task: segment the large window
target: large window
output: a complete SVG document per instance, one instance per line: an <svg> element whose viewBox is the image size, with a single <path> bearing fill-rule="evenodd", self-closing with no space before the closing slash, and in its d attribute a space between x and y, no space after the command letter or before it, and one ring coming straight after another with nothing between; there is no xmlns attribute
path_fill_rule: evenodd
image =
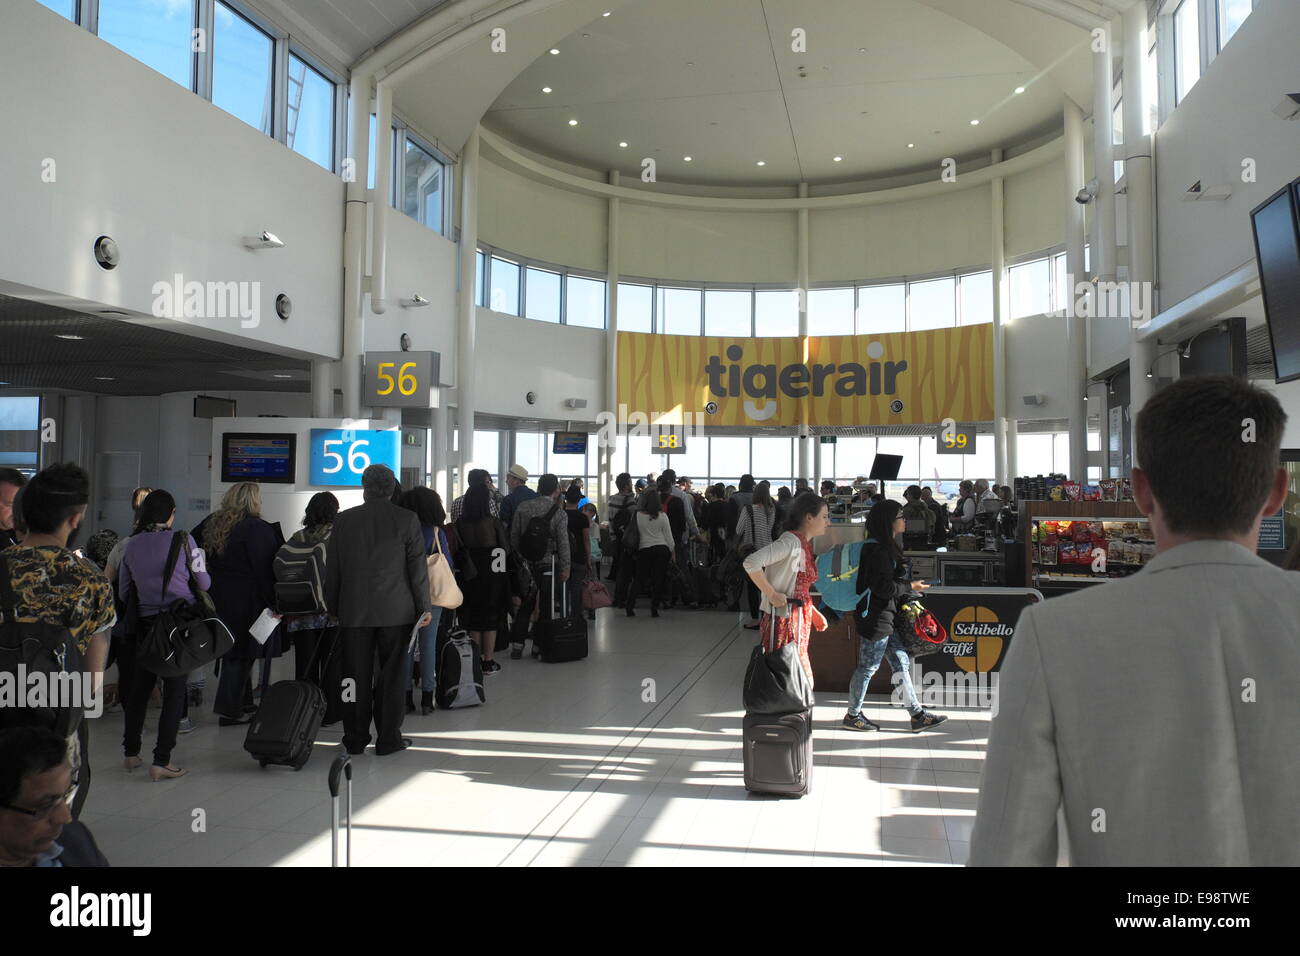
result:
<svg viewBox="0 0 1300 956"><path fill-rule="evenodd" d="M520 265L494 256L490 260L491 265L489 281L489 307L494 311L519 316L519 299Z"/></svg>
<svg viewBox="0 0 1300 956"><path fill-rule="evenodd" d="M1051 310L1050 291L1050 272L1048 259L1042 259L1011 267L1008 271L1009 293L1010 302L1008 315L1011 319L1031 315L1046 314Z"/></svg>
<svg viewBox="0 0 1300 956"><path fill-rule="evenodd" d="M808 334L815 336L832 336L853 335L855 331L854 310L854 288L843 288L841 289L816 289L808 291Z"/></svg>
<svg viewBox="0 0 1300 956"><path fill-rule="evenodd" d="M529 473L531 482L535 488L536 478L545 472L545 442L550 436L537 432L517 432L515 436L515 462L523 466Z"/></svg>
<svg viewBox="0 0 1300 956"><path fill-rule="evenodd" d="M193 68L192 33L195 18L192 0L182 0L160 4L152 0L100 0L98 14L98 36L124 52L188 89L193 89Z"/></svg>
<svg viewBox="0 0 1300 956"><path fill-rule="evenodd" d="M484 252L478 250L475 255L476 259L475 294L475 304L478 306L485 306L484 297L485 263L486 257Z"/></svg>
<svg viewBox="0 0 1300 956"><path fill-rule="evenodd" d="M721 436L710 438L710 480L724 480L728 483L734 483L742 474L751 473L750 462L750 439L746 437L736 437Z"/></svg>
<svg viewBox="0 0 1300 956"><path fill-rule="evenodd" d="M653 288L650 286L620 283L618 287L618 323L619 331L624 331L648 333L652 331Z"/></svg>
<svg viewBox="0 0 1300 956"><path fill-rule="evenodd" d="M689 335L701 335L701 292L697 289L677 289L658 287L658 301L659 331L666 334Z"/></svg>
<svg viewBox="0 0 1300 956"><path fill-rule="evenodd" d="M403 211L422 224L441 234L443 230L443 207L445 188L445 168L431 153L413 141L408 133L405 139L402 185L403 193Z"/></svg>
<svg viewBox="0 0 1300 956"><path fill-rule="evenodd" d="M1184 0L1174 14L1175 80L1175 103L1180 103L1186 94L1199 79L1201 68L1198 0Z"/></svg>
<svg viewBox="0 0 1300 956"><path fill-rule="evenodd" d="M560 320L561 304L561 276L556 273L530 267L526 271L525 308L527 318L559 324Z"/></svg>
<svg viewBox="0 0 1300 956"><path fill-rule="evenodd" d="M1218 49L1221 51L1252 11L1252 0L1218 0L1219 14Z"/></svg>
<svg viewBox="0 0 1300 956"><path fill-rule="evenodd" d="M1150 37L1150 46L1144 66L1143 88L1144 106L1144 135L1149 135L1159 127L1159 89L1157 45L1155 41L1154 30Z"/></svg>
<svg viewBox="0 0 1300 956"><path fill-rule="evenodd" d="M67 19L75 21L76 17L77 0L37 0L40 4L58 13Z"/></svg>
<svg viewBox="0 0 1300 956"><path fill-rule="evenodd" d="M873 334L906 331L906 286L900 285L863 286L857 289L858 302L856 330L858 334Z"/></svg>
<svg viewBox="0 0 1300 956"><path fill-rule="evenodd" d="M488 470L494 481L500 481L500 459L499 432L495 430L477 430L473 432L472 466Z"/></svg>
<svg viewBox="0 0 1300 956"><path fill-rule="evenodd" d="M711 336L748 337L752 335L751 310L752 306L752 294L748 291L726 290L708 290L705 294L705 334Z"/></svg>
<svg viewBox="0 0 1300 956"><path fill-rule="evenodd" d="M272 39L260 29L219 1L215 6L213 47L212 103L267 135L271 135L273 106L272 85L274 46Z"/></svg>
<svg viewBox="0 0 1300 956"><path fill-rule="evenodd" d="M566 299L565 324L582 327L601 329L605 328L605 316L606 294L604 281L575 275L566 275Z"/></svg>
<svg viewBox="0 0 1300 956"><path fill-rule="evenodd" d="M794 336L799 334L798 301L798 290L756 290L755 295L755 335L759 337L771 337Z"/></svg>
<svg viewBox="0 0 1300 956"><path fill-rule="evenodd" d="M961 311L959 319L961 325L972 325L993 322L993 286L991 271L969 274L961 277L959 281Z"/></svg>
<svg viewBox="0 0 1300 956"><path fill-rule="evenodd" d="M749 470L757 480L769 480L775 488L776 484L792 482L794 466L792 452L792 443L797 440L790 437L780 437L760 436L752 438L751 465Z"/></svg>
<svg viewBox="0 0 1300 956"><path fill-rule="evenodd" d="M298 56L291 54L289 58L287 107L286 112L286 143L290 148L328 170L333 170L334 142L335 85Z"/></svg>
<svg viewBox="0 0 1300 956"><path fill-rule="evenodd" d="M933 280L909 283L910 309L910 329L914 331L953 327L955 323L955 279L950 277Z"/></svg>

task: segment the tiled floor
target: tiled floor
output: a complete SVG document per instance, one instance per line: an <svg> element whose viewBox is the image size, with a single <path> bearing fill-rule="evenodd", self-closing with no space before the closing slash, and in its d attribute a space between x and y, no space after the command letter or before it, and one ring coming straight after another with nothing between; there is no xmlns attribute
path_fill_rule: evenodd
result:
<svg viewBox="0 0 1300 956"><path fill-rule="evenodd" d="M504 659L503 670L487 679L487 705L407 719L404 731L416 745L400 755L354 757L354 865L839 865L958 864L965 862L989 720L988 711L948 709L950 719L935 732L906 733L906 713L883 700L870 702L867 713L885 729L878 735L842 730L843 693L818 692L812 793L798 800L748 795L742 786L740 684L754 636L726 612L668 611L660 620L603 612L593 627L590 658L563 666ZM181 737L173 761L192 771L182 779L153 784L142 770L127 775L120 762L121 715L110 713L92 723L93 782L83 818L114 865L330 865L330 808L325 771L340 748L340 727L323 730L310 764L298 774L284 768L261 769L242 749L243 728L220 728L205 706L195 733ZM152 710L144 739L147 761L157 712Z"/></svg>

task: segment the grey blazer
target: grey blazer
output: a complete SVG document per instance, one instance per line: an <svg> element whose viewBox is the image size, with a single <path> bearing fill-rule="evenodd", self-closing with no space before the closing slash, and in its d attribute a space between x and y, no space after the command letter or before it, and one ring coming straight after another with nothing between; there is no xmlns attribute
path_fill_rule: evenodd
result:
<svg viewBox="0 0 1300 956"><path fill-rule="evenodd" d="M425 550L422 532L416 514L380 498L338 513L327 546L325 597L329 612L338 618L341 627L361 627L412 626L430 606Z"/></svg>
<svg viewBox="0 0 1300 956"><path fill-rule="evenodd" d="M999 711L993 722L969 856L969 865L1054 865L1057 858L1057 809L1062 805L1073 865L1137 866L1300 865L1300 683L1300 574L1276 568L1235 543L1201 539L1158 554L1140 573L1032 607L1022 615L998 681Z"/></svg>

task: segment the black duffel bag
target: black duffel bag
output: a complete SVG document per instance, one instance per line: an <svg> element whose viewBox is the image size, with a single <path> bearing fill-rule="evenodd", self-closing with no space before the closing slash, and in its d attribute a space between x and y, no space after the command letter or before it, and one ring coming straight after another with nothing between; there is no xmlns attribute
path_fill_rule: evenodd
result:
<svg viewBox="0 0 1300 956"><path fill-rule="evenodd" d="M225 655L234 647L234 640L228 629L218 616L210 596L196 585L191 558L187 550L186 559L188 583L194 598L192 603L180 600L165 608L154 618L148 630L138 638L136 662L149 671L163 678L186 675ZM162 580L163 600L185 539L185 532L174 532Z"/></svg>
<svg viewBox="0 0 1300 956"><path fill-rule="evenodd" d="M743 702L747 714L774 716L805 712L813 706L814 700L812 688L801 661L797 642L792 641L771 653L765 653L761 642L754 648L745 674Z"/></svg>

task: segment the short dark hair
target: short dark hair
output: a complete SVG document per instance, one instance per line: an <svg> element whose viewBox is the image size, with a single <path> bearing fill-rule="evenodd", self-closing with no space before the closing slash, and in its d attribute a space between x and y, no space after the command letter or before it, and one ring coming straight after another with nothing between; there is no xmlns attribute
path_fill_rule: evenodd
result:
<svg viewBox="0 0 1300 956"><path fill-rule="evenodd" d="M57 767L67 759L67 741L52 730L36 726L17 726L0 730L0 804L11 805L21 792L24 779L33 774L43 773Z"/></svg>
<svg viewBox="0 0 1300 956"><path fill-rule="evenodd" d="M490 478L490 473L484 469L472 469L468 472L467 481L467 485L472 486L481 484L486 485Z"/></svg>
<svg viewBox="0 0 1300 956"><path fill-rule="evenodd" d="M88 473L75 463L67 462L49 466L38 473L22 491L22 510L24 521L30 532L38 534L52 534L72 516L84 510L89 500L90 479Z"/></svg>
<svg viewBox="0 0 1300 956"><path fill-rule="evenodd" d="M806 517L816 515L828 507L824 499L810 490L805 490L794 496L789 503L785 521L785 529L789 531L798 531Z"/></svg>
<svg viewBox="0 0 1300 956"><path fill-rule="evenodd" d="M1280 460L1280 446L1287 417L1276 397L1242 379L1224 375L1183 378L1153 396L1139 412L1135 427L1136 464L1145 474L1171 532L1215 537L1248 532L1266 503ZM1206 489L1227 489L1227 493L1206 504ZM1249 441L1242 437L1253 423L1253 433Z"/></svg>
<svg viewBox="0 0 1300 956"><path fill-rule="evenodd" d="M902 505L891 499L885 499L871 508L867 515L865 527L868 536L883 545L896 563L903 559L903 553L893 533L893 524L902 511Z"/></svg>
<svg viewBox="0 0 1300 956"><path fill-rule="evenodd" d="M571 484L563 496L566 503L575 505L585 497L583 490L579 487Z"/></svg>
<svg viewBox="0 0 1300 956"><path fill-rule="evenodd" d="M8 467L0 467L0 484L9 484L21 489L27 482L26 476L21 472L16 469Z"/></svg>
<svg viewBox="0 0 1300 956"><path fill-rule="evenodd" d="M618 475L615 480L615 484L620 493L626 493L632 490L633 485L630 473L624 472Z"/></svg>
<svg viewBox="0 0 1300 956"><path fill-rule="evenodd" d="M661 474L661 478L666 477L670 483L676 483L677 477L675 470L671 468L666 468Z"/></svg>
<svg viewBox="0 0 1300 956"><path fill-rule="evenodd" d="M921 488L917 485L909 485L903 492L905 498L910 499L919 499L921 495Z"/></svg>
<svg viewBox="0 0 1300 956"><path fill-rule="evenodd" d="M132 534L138 534L144 531L150 526L156 524L165 524L177 509L174 498L170 493L162 489L154 489L147 494L141 503L136 515L136 519Z"/></svg>
<svg viewBox="0 0 1300 956"><path fill-rule="evenodd" d="M396 477L388 466L381 464L372 464L363 471L362 476L363 497L367 500L382 498L392 498L398 485Z"/></svg>
<svg viewBox="0 0 1300 956"><path fill-rule="evenodd" d="M559 483L558 477L554 474L550 473L545 473L538 479L537 488L537 494L542 497L549 497L554 494L558 487Z"/></svg>
<svg viewBox="0 0 1300 956"><path fill-rule="evenodd" d="M309 529L332 523L337 515L340 506L338 500L332 492L318 492L312 496L307 505L303 521L304 527Z"/></svg>
<svg viewBox="0 0 1300 956"><path fill-rule="evenodd" d="M755 485L755 481L752 475L747 473L742 475L739 481L738 490L741 492L753 492Z"/></svg>

